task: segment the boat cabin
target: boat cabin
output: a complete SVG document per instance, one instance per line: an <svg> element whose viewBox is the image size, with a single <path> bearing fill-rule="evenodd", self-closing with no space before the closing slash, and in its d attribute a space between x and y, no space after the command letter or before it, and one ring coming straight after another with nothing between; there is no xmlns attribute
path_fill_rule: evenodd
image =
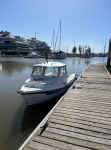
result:
<svg viewBox="0 0 111 150"><path fill-rule="evenodd" d="M31 76L32 79L37 80L39 79L37 78L55 78L62 77L67 75L66 66L65 64L53 62L47 62L49 63L45 63L34 65L34 66Z"/></svg>

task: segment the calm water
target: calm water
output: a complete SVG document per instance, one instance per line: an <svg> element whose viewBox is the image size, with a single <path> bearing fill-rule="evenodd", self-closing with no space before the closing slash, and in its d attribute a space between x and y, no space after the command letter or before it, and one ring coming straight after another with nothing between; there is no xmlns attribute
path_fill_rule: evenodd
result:
<svg viewBox="0 0 111 150"><path fill-rule="evenodd" d="M47 114L57 101L52 102L39 105L34 105L36 106L30 107L26 106L26 105L21 96L16 91L20 89L24 82L30 75L34 64L39 62L43 62L46 60L44 59L38 59L18 58L6 58L0 57L0 150L17 150L20 146L35 128L39 123L45 116ZM107 58L100 57L86 58L81 58L76 57L72 58L68 58L64 60L56 60L67 64L68 75L74 72L79 76L87 67L90 64L106 62ZM48 61L52 61L54 60L50 60Z"/></svg>

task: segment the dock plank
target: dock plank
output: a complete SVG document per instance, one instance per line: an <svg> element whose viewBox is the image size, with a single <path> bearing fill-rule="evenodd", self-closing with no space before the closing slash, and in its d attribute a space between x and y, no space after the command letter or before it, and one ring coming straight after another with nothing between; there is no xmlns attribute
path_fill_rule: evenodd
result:
<svg viewBox="0 0 111 150"><path fill-rule="evenodd" d="M69 150L73 149L77 150L75 149L82 150L91 150L88 148L84 148L76 145L75 144L75 148L73 148L74 146L71 144L62 142L62 141L57 140L50 138L45 137L41 136L43 137L37 136L34 138L35 143L36 141L41 143L44 144L44 143L48 145L53 145L51 146L55 147L59 149L63 149L61 150L65 149L63 150Z"/></svg>
<svg viewBox="0 0 111 150"><path fill-rule="evenodd" d="M67 143L74 144L74 146L77 145L84 147L82 148L86 147L84 148L89 148L95 150L93 149L106 150L111 150L111 147L110 146L101 144L88 141L83 140L68 136L60 135L62 134L57 134L49 132L43 132L42 136L47 137L53 138L60 141Z"/></svg>
<svg viewBox="0 0 111 150"><path fill-rule="evenodd" d="M54 128L55 128L59 129L73 132L78 133L79 133L92 136L95 137L99 137L103 138L103 137L107 139L110 139L111 141L111 135L110 134L106 134L99 132L98 132L87 130L80 128L72 126L67 126L62 124L52 123L50 121L49 126L49 127Z"/></svg>
<svg viewBox="0 0 111 150"><path fill-rule="evenodd" d="M49 121L53 123L63 124L67 126L70 126L79 128L88 130L93 131L104 133L109 134L111 134L111 130L106 128L105 130L105 128L101 128L99 127L93 126L86 124L87 123L82 124L78 122L75 122L78 120L68 121L71 119L65 119L64 121L64 117L61 121L61 119L55 119L58 117L54 117Z"/></svg>
<svg viewBox="0 0 111 150"><path fill-rule="evenodd" d="M79 115L77 114L70 114L62 112L64 113L61 114L61 117L65 117L73 119L79 119L85 121L90 121L94 123L98 123L99 121L100 124L111 125L111 121L108 120L108 121L96 118L92 116L84 116L80 114ZM56 115L60 115L60 114L61 113L56 111Z"/></svg>
<svg viewBox="0 0 111 150"><path fill-rule="evenodd" d="M54 128L49 127L45 129L47 130L45 131L49 132L62 135L74 138L83 140L96 143L96 142L99 143L106 145L110 145L111 147L111 140L109 139L105 139L102 137L103 138L100 137L92 136L84 134L83 134L76 132L77 133L73 132L66 130L65 130L58 128L60 129Z"/></svg>

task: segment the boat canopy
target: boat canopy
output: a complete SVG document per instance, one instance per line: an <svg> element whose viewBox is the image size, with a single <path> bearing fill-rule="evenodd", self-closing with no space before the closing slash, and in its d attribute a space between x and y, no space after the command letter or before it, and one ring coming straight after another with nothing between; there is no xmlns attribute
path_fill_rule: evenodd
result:
<svg viewBox="0 0 111 150"><path fill-rule="evenodd" d="M49 67L62 67L67 65L59 62L46 62L44 63L34 65L34 68L36 66Z"/></svg>

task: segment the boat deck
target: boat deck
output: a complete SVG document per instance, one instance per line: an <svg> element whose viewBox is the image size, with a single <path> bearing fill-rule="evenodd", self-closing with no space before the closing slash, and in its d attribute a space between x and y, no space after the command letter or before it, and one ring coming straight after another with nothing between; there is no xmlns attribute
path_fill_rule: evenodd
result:
<svg viewBox="0 0 111 150"><path fill-rule="evenodd" d="M104 64L94 64L89 66L76 82L68 91L59 101L44 119L30 136L20 148L19 150L93 150L111 150L111 77L104 66Z"/></svg>

